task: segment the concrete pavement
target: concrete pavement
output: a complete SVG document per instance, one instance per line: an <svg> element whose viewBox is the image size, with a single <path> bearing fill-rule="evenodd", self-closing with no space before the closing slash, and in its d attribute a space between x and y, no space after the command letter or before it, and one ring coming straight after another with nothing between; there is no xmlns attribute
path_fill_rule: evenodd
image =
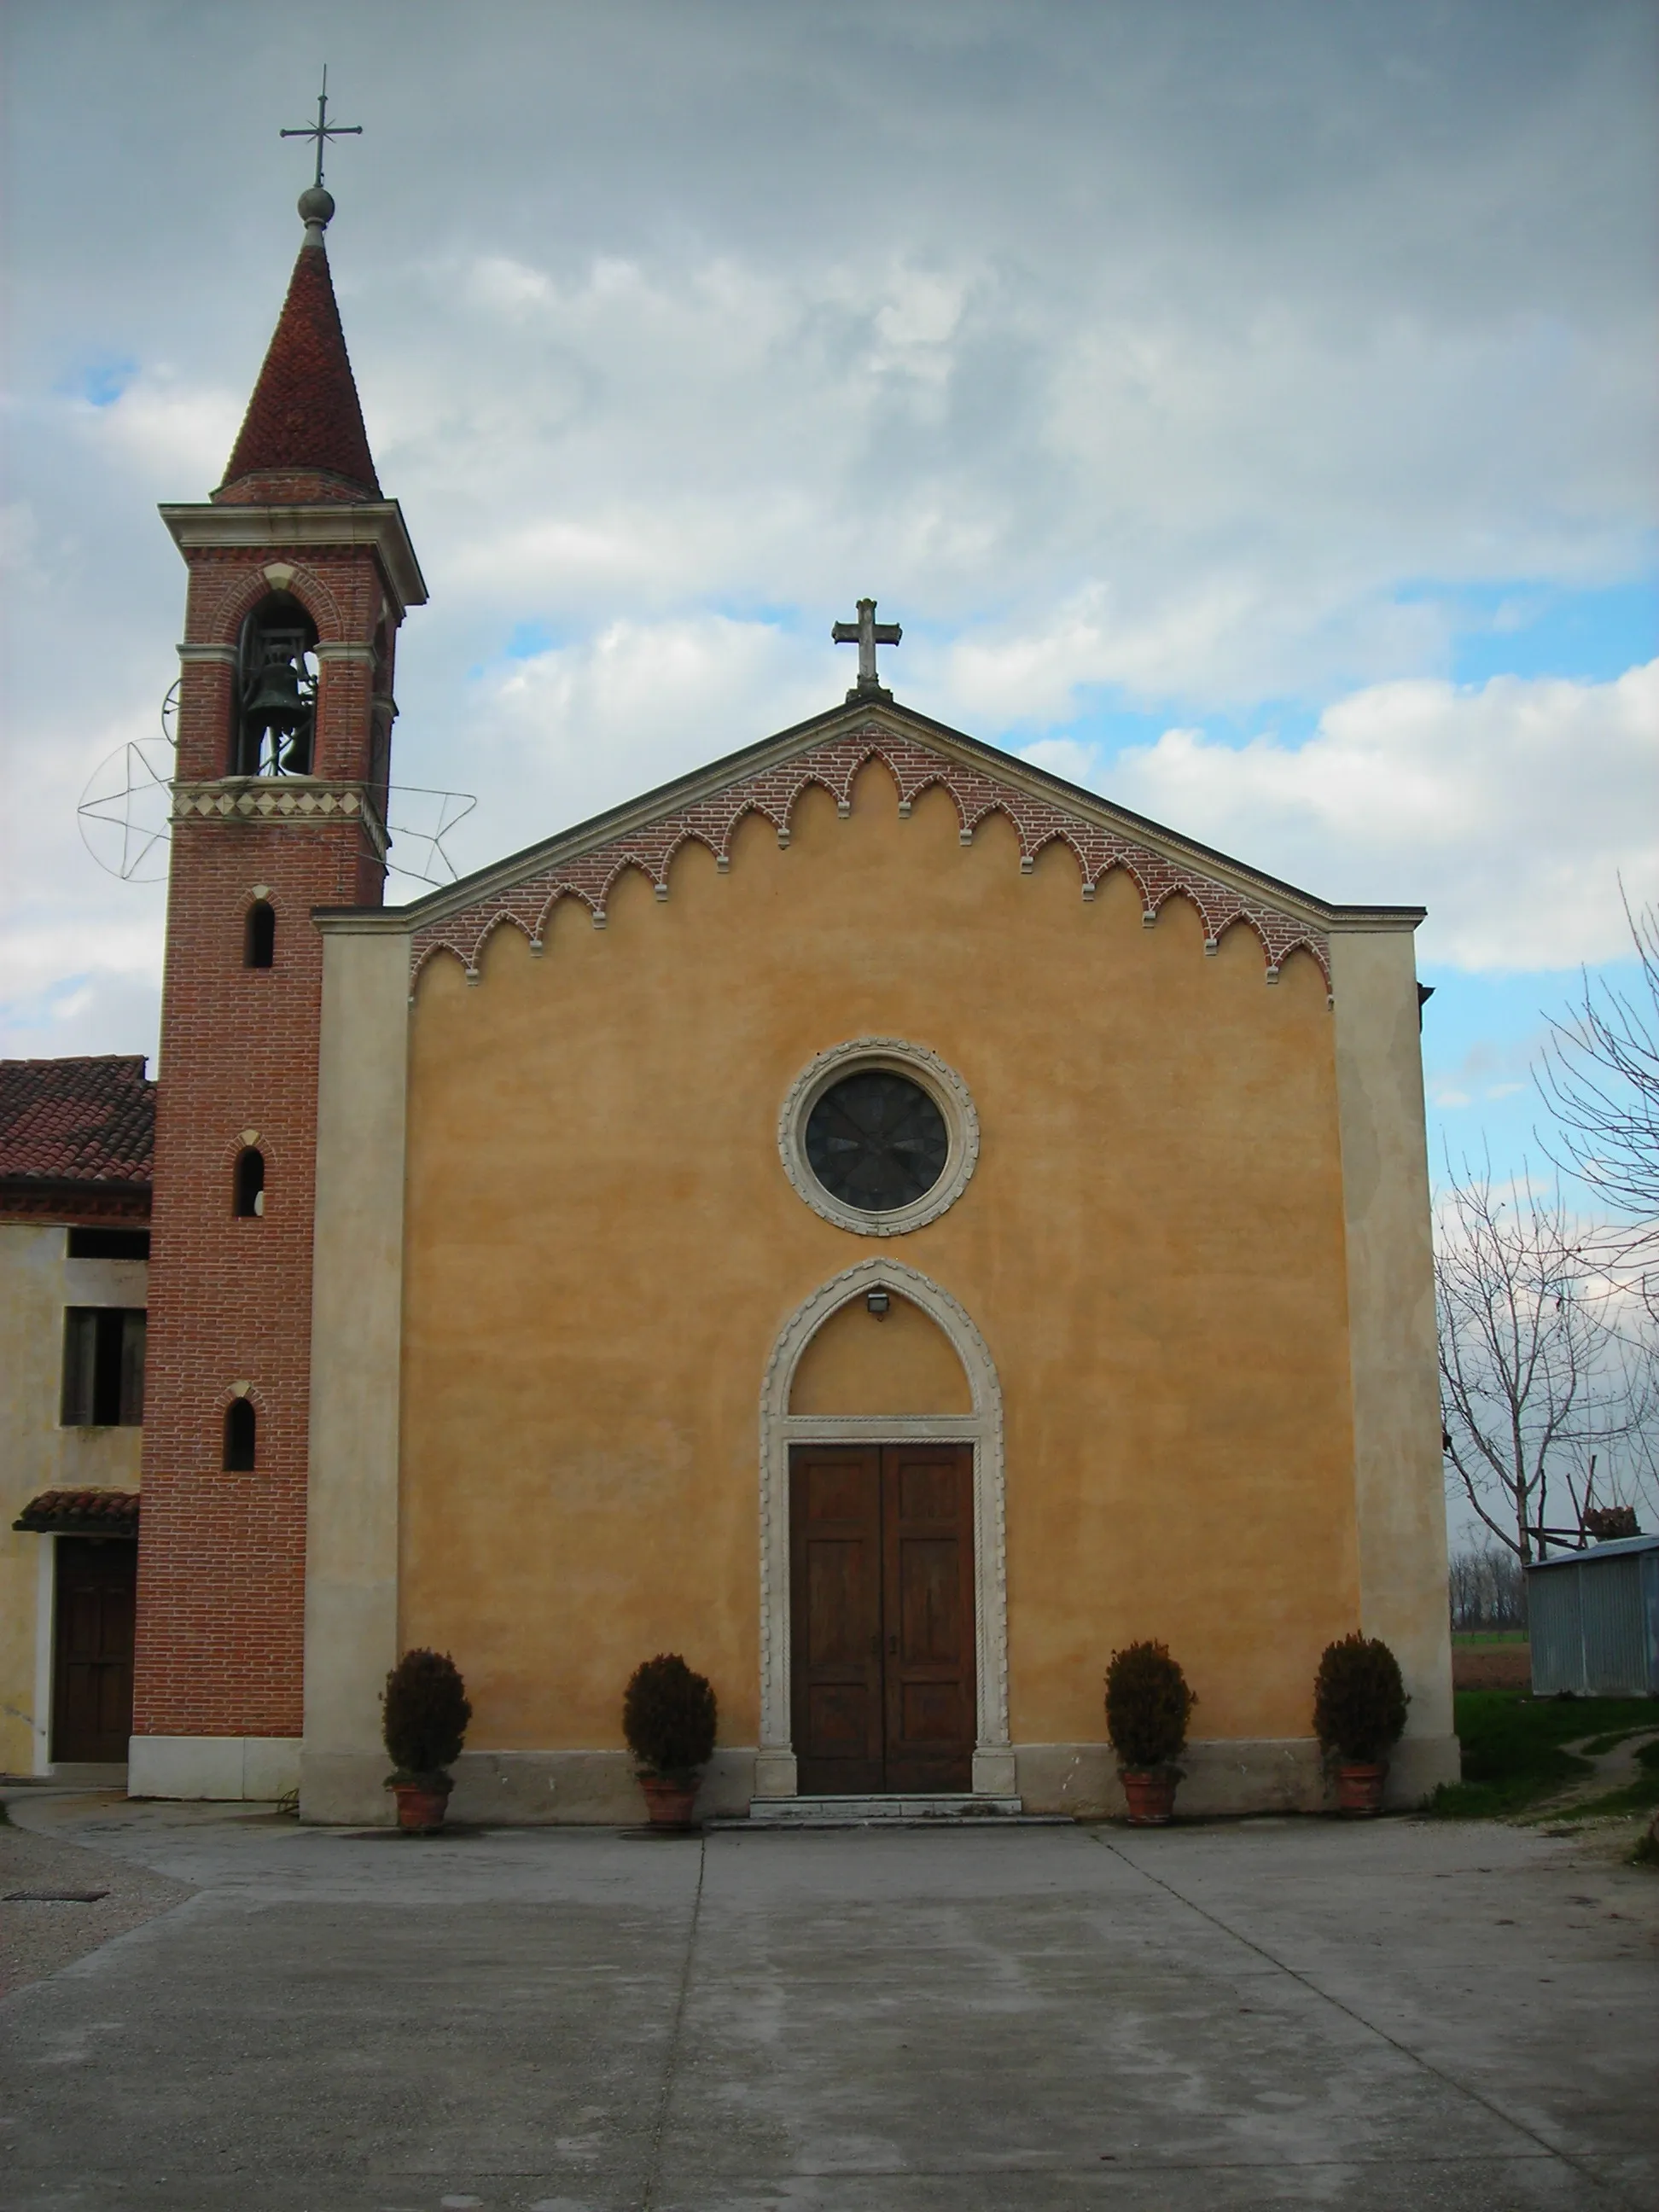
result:
<svg viewBox="0 0 1659 2212"><path fill-rule="evenodd" d="M1 2005L0 2204L24 2212L1028 2212L1028 2208L1442 2207L1469 2212L1659 2203L1659 1879L1597 1859L1584 1844L1489 1825L1265 1820L1138 1833L1119 1829L714 1836L661 1842L594 1830L495 1830L426 1842L313 1830L251 1809L33 1797L12 1811L37 1837L147 1869L190 1891L182 1901Z"/></svg>

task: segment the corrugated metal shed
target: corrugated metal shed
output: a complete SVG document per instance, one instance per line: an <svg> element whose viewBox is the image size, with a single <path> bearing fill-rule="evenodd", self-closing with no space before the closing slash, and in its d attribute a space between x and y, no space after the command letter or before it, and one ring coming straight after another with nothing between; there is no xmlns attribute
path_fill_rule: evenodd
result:
<svg viewBox="0 0 1659 2212"><path fill-rule="evenodd" d="M1528 1593L1534 1694L1659 1696L1659 1535L1645 1535L1606 1542L1534 1565L1528 1569Z"/></svg>

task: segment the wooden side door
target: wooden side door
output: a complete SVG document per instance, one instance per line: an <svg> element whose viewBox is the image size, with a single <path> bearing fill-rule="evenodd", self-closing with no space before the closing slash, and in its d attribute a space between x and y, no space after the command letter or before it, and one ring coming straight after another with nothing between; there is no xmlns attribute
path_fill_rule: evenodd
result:
<svg viewBox="0 0 1659 2212"><path fill-rule="evenodd" d="M130 1540L58 1536L55 1540L55 1668L51 1755L54 1762L126 1762L131 1730L137 1544Z"/></svg>
<svg viewBox="0 0 1659 2212"><path fill-rule="evenodd" d="M792 1577L792 1730L798 1762L798 1786L802 1794L866 1794L883 1789L883 1739L881 1450L876 1446L796 1446L791 1449L790 1486Z"/></svg>
<svg viewBox="0 0 1659 2212"><path fill-rule="evenodd" d="M972 1447L969 1444L916 1443L882 1447L885 1787L891 1793L965 1791L972 1787L972 1755L976 1735L976 1680L974 1587Z"/></svg>

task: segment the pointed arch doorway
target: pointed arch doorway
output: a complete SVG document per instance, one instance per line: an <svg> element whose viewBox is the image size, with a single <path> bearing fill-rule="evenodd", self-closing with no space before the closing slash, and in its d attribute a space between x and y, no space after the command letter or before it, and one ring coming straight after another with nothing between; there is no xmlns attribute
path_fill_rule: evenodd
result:
<svg viewBox="0 0 1659 2212"><path fill-rule="evenodd" d="M1008 1739L1002 1401L994 1364L976 1326L951 1294L920 1272L884 1257L861 1262L826 1283L799 1308L780 1334L766 1373L761 1407L761 1742L756 1772L757 1796L960 1790L1006 1797L1014 1791L1014 1759Z"/></svg>

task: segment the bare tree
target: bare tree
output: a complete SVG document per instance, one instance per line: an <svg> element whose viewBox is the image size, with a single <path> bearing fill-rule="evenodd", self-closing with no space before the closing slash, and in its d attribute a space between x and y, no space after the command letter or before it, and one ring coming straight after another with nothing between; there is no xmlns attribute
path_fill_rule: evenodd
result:
<svg viewBox="0 0 1659 2212"><path fill-rule="evenodd" d="M1479 1544L1464 1545L1452 1553L1449 1565L1449 1589L1452 1627L1462 1632L1514 1630L1525 1627L1528 1619L1526 1580L1521 1562L1513 1552L1486 1538Z"/></svg>
<svg viewBox="0 0 1659 2212"><path fill-rule="evenodd" d="M1599 1197L1613 1218L1607 1231L1597 1238L1598 1259L1638 1292L1650 1321L1659 1322L1659 908L1632 913L1626 900L1626 913L1639 969L1637 985L1626 993L1583 975L1580 998L1566 1018L1553 1019L1536 1081L1558 1127L1554 1164L1578 1178Z"/></svg>
<svg viewBox="0 0 1659 2212"><path fill-rule="evenodd" d="M1551 1534L1582 1543L1585 1513L1595 1504L1598 1466L1604 1504L1621 1489L1618 1464L1629 1452L1644 1453L1652 1408L1650 1376L1609 1320L1604 1288L1580 1251L1559 1188L1542 1198L1522 1182L1508 1195L1465 1167L1462 1179L1449 1174L1441 1198L1436 1267L1443 1446L1450 1484L1494 1537L1523 1563L1547 1554ZM1565 1528L1550 1531L1551 1486L1570 1516Z"/></svg>

